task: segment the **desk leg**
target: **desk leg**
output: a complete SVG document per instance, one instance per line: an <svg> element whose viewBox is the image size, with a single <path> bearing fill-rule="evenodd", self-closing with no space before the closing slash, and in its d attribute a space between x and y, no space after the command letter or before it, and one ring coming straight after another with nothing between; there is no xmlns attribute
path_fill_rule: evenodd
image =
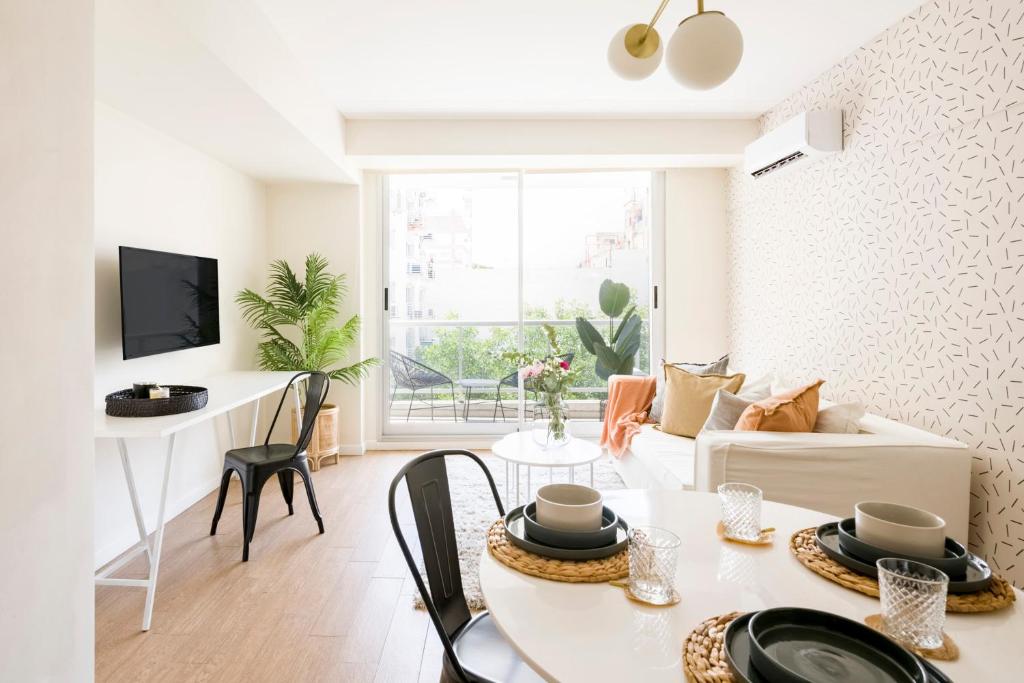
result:
<svg viewBox="0 0 1024 683"><path fill-rule="evenodd" d="M253 405L253 409L250 432L250 446L256 446L256 436L259 412L260 404L260 400L258 397Z"/></svg>
<svg viewBox="0 0 1024 683"><path fill-rule="evenodd" d="M232 416L230 410L225 413L227 425L229 432L229 440L230 446L233 450L236 447L235 432L234 432Z"/></svg>
<svg viewBox="0 0 1024 683"><path fill-rule="evenodd" d="M146 531L143 513L139 500L133 473L128 455L126 441L122 438L117 438L117 444L119 449L123 471L125 476L140 542L149 558L152 563L152 551Z"/></svg>
<svg viewBox="0 0 1024 683"><path fill-rule="evenodd" d="M165 524L165 518L167 495L175 441L175 437L173 433L169 438L167 452L165 458L162 486L152 552L142 628L143 631L148 631L150 627L157 583Z"/></svg>
<svg viewBox="0 0 1024 683"><path fill-rule="evenodd" d="M591 462L589 468L590 466L590 487L594 489L594 466L593 462Z"/></svg>

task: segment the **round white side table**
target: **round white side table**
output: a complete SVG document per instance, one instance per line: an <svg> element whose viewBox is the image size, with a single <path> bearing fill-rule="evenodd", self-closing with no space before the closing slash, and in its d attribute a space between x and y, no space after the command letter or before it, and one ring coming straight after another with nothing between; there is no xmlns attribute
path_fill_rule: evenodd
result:
<svg viewBox="0 0 1024 683"><path fill-rule="evenodd" d="M565 445L554 448L545 448L535 441L529 431L507 434L492 447L493 454L506 462L506 482L505 501L507 506L511 497L511 478L515 477L515 495L516 505L521 504L520 477L520 467L526 467L526 500L530 499L532 490L531 471L533 467L547 468L551 479L554 468L568 468L570 481L574 481L576 466L589 465L590 485L594 484L594 474L593 463L600 458L603 452L602 448L593 443L582 439L572 438Z"/></svg>

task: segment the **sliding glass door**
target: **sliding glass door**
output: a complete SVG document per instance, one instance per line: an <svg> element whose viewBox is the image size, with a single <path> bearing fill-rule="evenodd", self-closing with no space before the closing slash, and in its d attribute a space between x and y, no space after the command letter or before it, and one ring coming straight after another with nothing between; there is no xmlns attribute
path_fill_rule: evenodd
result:
<svg viewBox="0 0 1024 683"><path fill-rule="evenodd" d="M494 434L512 431L540 414L529 391L520 396L515 365L503 357L507 352L524 351L538 358L553 353L543 327L553 326L560 350L579 372L568 402L572 431L581 436L597 433L607 397L607 372L581 342L577 319L585 320L607 339L620 322L602 313L598 293L605 279L624 284L629 290L629 303L641 320L634 372L648 374L652 357L657 357L658 330L652 294L661 275L650 246L660 235L654 221L656 175L649 172L577 172L569 173L490 172L475 173L394 174L384 177L384 246L387 295L384 435L447 434Z"/></svg>

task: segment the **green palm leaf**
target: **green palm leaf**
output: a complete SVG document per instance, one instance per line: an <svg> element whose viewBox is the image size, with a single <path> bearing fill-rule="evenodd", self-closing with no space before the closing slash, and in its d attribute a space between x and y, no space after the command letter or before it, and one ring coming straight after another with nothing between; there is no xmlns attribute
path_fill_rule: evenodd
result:
<svg viewBox="0 0 1024 683"><path fill-rule="evenodd" d="M337 368L333 366L346 360L359 339L360 316L353 316L338 327L337 321L342 302L348 291L345 275L331 275L327 258L315 253L306 257L304 277L300 280L285 260L275 260L270 264L267 289L263 296L248 288L235 295L244 320L263 335L257 349L257 362L260 369L280 371L318 370L327 372L332 378L351 384L358 384L379 361L374 358L361 360L350 366Z"/></svg>

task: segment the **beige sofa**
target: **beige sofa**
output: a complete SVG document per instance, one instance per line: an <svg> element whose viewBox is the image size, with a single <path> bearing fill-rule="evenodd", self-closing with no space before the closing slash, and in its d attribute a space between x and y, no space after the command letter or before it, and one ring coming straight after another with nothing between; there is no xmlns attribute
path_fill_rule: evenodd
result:
<svg viewBox="0 0 1024 683"><path fill-rule="evenodd" d="M800 506L843 517L851 516L855 502L872 499L898 502L930 510L946 519L949 535L966 543L969 517L971 458L965 444L870 414L862 418L860 434L744 432L728 431L701 432L696 439L667 435L646 424L632 442L629 451L613 463L626 485L632 488L679 488L713 492L724 481L741 481L760 487L768 500Z"/></svg>

